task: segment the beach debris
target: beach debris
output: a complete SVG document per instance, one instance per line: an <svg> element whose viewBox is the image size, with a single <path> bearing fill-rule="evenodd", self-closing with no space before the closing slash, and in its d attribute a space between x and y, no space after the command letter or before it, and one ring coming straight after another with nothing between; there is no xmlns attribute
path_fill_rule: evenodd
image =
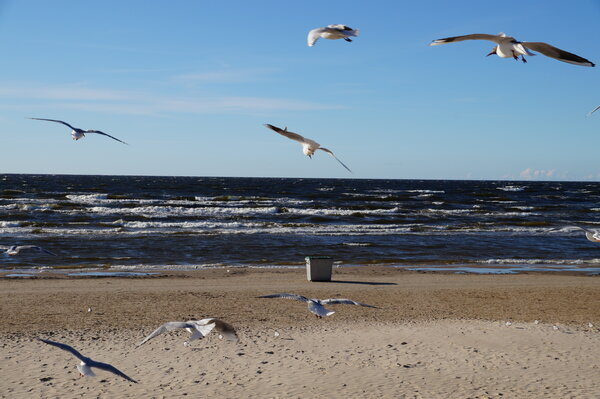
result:
<svg viewBox="0 0 600 399"><path fill-rule="evenodd" d="M380 309L378 307L358 302L349 299L341 298L322 299L309 298L299 295L287 293L281 293L277 294L273 294L256 297L259 298L279 298L290 299L308 303L308 310L318 318L331 315L336 312L327 309L322 305L348 304Z"/></svg>
<svg viewBox="0 0 600 399"><path fill-rule="evenodd" d="M333 24L326 27L316 28L309 31L307 39L307 43L310 48L315 45L316 41L320 38L332 40L343 39L348 42L352 42L353 41L349 38L358 36L360 31L357 29L353 29L345 25L339 24Z"/></svg>
<svg viewBox="0 0 600 399"><path fill-rule="evenodd" d="M538 320L534 320L534 324L537 325L539 324L539 321Z"/></svg>
<svg viewBox="0 0 600 399"><path fill-rule="evenodd" d="M553 325L552 329L553 327L553 330L557 331L555 330L559 330L559 327L555 325Z"/></svg>
<svg viewBox="0 0 600 399"><path fill-rule="evenodd" d="M588 326L589 328L593 328L595 326L590 322L589 321Z"/></svg>
<svg viewBox="0 0 600 399"><path fill-rule="evenodd" d="M221 339L225 338L229 341L237 342L238 338L234 328L229 324L217 318L207 318L199 320L191 320L184 322L168 322L162 325L141 341L138 345L139 346L145 343L149 340L163 333L178 329L185 329L192 334L188 340L184 342L184 346L189 346L190 342L199 339L203 338L214 329L219 333L219 338Z"/></svg>
<svg viewBox="0 0 600 399"><path fill-rule="evenodd" d="M529 50L536 51L548 57L572 64L591 67L596 66L591 61L543 42L523 42L517 41L514 37L508 36L504 33L500 33L496 35L488 34L471 34L434 40L428 45L432 46L468 40L488 40L497 44L487 56L495 54L502 58L513 58L518 61L520 55L522 62L527 63L523 55L534 56Z"/></svg>
<svg viewBox="0 0 600 399"><path fill-rule="evenodd" d="M37 338L40 341L66 351L70 353L82 362L76 367L82 376L95 376L95 375L91 368L96 368L110 372L123 378L133 383L137 383L137 381L129 377L115 367L109 364L95 361L88 357L84 356L79 352L69 345L45 339Z"/></svg>
<svg viewBox="0 0 600 399"><path fill-rule="evenodd" d="M90 307L88 307L87 312L90 313L94 310Z"/></svg>
<svg viewBox="0 0 600 399"><path fill-rule="evenodd" d="M63 121L50 119L38 118L27 118L30 119L36 120L49 121L59 123L67 126L72 129L71 135L73 140L78 140L85 137L85 133L94 133L106 136L112 139L125 144L129 144L116 138L108 134L98 130L85 130L74 127L67 123Z"/></svg>
<svg viewBox="0 0 600 399"><path fill-rule="evenodd" d="M512 322L508 321L504 324L508 327L512 325Z"/></svg>
<svg viewBox="0 0 600 399"><path fill-rule="evenodd" d="M283 130L271 124L265 124L264 126L288 138L298 142L302 144L303 149L303 153L311 159L316 150L321 150L331 155L335 159L347 170L352 173L352 171L340 160L334 155L332 151L326 148L320 146L320 144L310 139L304 137L296 133L288 131L286 126Z"/></svg>
<svg viewBox="0 0 600 399"><path fill-rule="evenodd" d="M11 245L13 246L0 246L0 250L3 250L6 255L13 256L17 255L23 250L34 249L38 251L43 252L54 256L58 256L57 255L39 246L31 245L24 245L20 246L16 245Z"/></svg>

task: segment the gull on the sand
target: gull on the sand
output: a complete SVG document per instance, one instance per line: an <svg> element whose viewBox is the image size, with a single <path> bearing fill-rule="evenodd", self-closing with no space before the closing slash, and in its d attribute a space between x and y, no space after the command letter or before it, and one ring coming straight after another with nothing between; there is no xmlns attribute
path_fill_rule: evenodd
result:
<svg viewBox="0 0 600 399"><path fill-rule="evenodd" d="M307 303L309 311L314 314L318 318L331 315L335 312L328 309L323 306L328 304L332 305L337 304L348 304L374 308L378 308L378 307L354 301L349 299L341 298L322 299L309 298L299 295L287 293L281 293L277 294L273 294L256 297L259 298L280 298L296 300Z"/></svg>
<svg viewBox="0 0 600 399"><path fill-rule="evenodd" d="M288 131L286 126L283 130L271 124L265 124L264 126L288 138L298 142L302 145L303 153L311 159L316 150L321 150L329 154L341 164L347 170L352 173L352 171L340 160L336 157L332 151L326 148L320 146L320 144L310 139L304 137L296 133Z"/></svg>
<svg viewBox="0 0 600 399"><path fill-rule="evenodd" d="M67 126L72 129L71 135L73 140L78 140L84 137L86 133L93 133L103 135L115 140L124 144L129 144L108 134L98 130L85 130L74 127L67 123L63 121L50 119L36 118L27 118L30 119L36 120L49 121L59 123Z"/></svg>
<svg viewBox="0 0 600 399"><path fill-rule="evenodd" d="M144 344L149 340L163 333L178 329L185 329L192 334L189 339L190 340L184 342L185 347L189 345L191 341L203 338L214 329L219 333L219 338L224 338L230 341L237 342L238 338L234 328L229 324L219 319L213 318L206 318L199 320L192 320L184 322L168 322L162 325L141 341L137 346Z"/></svg>
<svg viewBox="0 0 600 399"><path fill-rule="evenodd" d="M53 341L37 338L40 341L53 346L57 347L70 353L82 362L77 367L82 377L85 376L95 376L95 375L91 368L96 368L110 372L119 376L133 383L138 383L136 381L126 375L115 367L109 364L95 361L88 357L84 356L79 352L69 345Z"/></svg>
<svg viewBox="0 0 600 399"><path fill-rule="evenodd" d="M20 246L15 245L11 246L0 246L0 250L3 250L5 254L9 255L10 256L18 255L22 250L32 249L49 254L54 256L58 256L57 255L39 246L31 245L26 245Z"/></svg>
<svg viewBox="0 0 600 399"><path fill-rule="evenodd" d="M487 56L495 54L502 58L513 58L518 61L520 55L522 62L527 62L523 55L534 56L529 50L536 51L548 57L572 64L591 67L596 65L588 60L579 56L560 49L543 42L523 42L517 41L514 37L508 36L504 33L499 33L498 35L486 34L472 34L445 38L434 40L429 44L431 46L468 40L488 40L497 44Z"/></svg>
<svg viewBox="0 0 600 399"><path fill-rule="evenodd" d="M339 24L333 24L324 27L313 29L308 33L307 42L308 46L310 47L314 46L316 42L319 38L330 39L330 40L343 39L348 42L352 42L351 37L356 37L359 33L359 29L353 29L345 25Z"/></svg>

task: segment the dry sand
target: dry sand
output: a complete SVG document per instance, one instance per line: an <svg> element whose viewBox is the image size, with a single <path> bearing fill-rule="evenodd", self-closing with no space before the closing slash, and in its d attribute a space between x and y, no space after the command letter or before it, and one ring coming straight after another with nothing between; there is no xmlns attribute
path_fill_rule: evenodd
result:
<svg viewBox="0 0 600 399"><path fill-rule="evenodd" d="M600 278L560 274L470 275L407 272L390 268L363 267L334 270L334 283L308 283L302 270L273 270L237 269L171 273L165 277L139 278L70 278L0 279L0 398L130 397L159 398L206 396L236 398L502 398L599 398L600 392ZM239 344L219 340L215 334L184 347L187 332L163 334L139 348L134 345L164 321L196 319L212 316L222 318L239 328ZM304 303L280 299L259 299L254 296L278 292L290 292L318 298L345 297L382 307L374 309L345 305L331 306L337 313L320 321L307 311ZM32 339L37 336L67 343L94 359L112 364L140 382L136 385L100 370L97 377L79 378L76 359L67 353Z"/></svg>

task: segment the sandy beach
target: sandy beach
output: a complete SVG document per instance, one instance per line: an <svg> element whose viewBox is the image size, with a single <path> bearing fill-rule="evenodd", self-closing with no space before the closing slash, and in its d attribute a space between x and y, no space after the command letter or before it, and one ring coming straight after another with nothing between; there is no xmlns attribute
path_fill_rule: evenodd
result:
<svg viewBox="0 0 600 399"><path fill-rule="evenodd" d="M165 398L187 396L274 398L390 397L399 398L533 398L596 397L600 392L600 279L596 276L539 273L512 275L468 275L411 272L385 267L336 268L332 283L307 282L304 270L231 268L188 272L169 272L160 276L141 278L69 278L41 273L33 279L0 279L0 357L0 396L4 398L29 397L134 397ZM213 334L185 348L186 331L161 335L139 348L135 344L165 321L197 319L206 317L219 317L238 328L239 343L225 342ZM260 299L255 296L287 291L315 298L345 297L380 307L376 309L345 305L330 306L337 313L321 320L312 316L303 303L280 299ZM133 384L109 373L98 371L96 377L79 378L76 359L68 353L35 340L35 336L69 344L94 359L112 364L140 383Z"/></svg>

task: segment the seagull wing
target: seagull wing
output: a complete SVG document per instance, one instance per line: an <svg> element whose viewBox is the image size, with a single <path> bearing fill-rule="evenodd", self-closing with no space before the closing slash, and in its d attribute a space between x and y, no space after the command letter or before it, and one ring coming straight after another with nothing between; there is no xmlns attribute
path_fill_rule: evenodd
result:
<svg viewBox="0 0 600 399"><path fill-rule="evenodd" d="M131 378L119 370L115 367L111 365L106 363L98 362L92 360L88 364L89 367L93 367L107 371L119 376L131 382L136 383L137 383L137 381Z"/></svg>
<svg viewBox="0 0 600 399"><path fill-rule="evenodd" d="M84 132L87 133L94 133L103 135L113 139L127 145L129 144L112 136L108 134L101 131L95 130L88 130Z"/></svg>
<svg viewBox="0 0 600 399"><path fill-rule="evenodd" d="M599 109L600 109L600 105L598 106L590 112L589 111L588 116L590 116Z"/></svg>
<svg viewBox="0 0 600 399"><path fill-rule="evenodd" d="M508 38L499 35L483 34L470 34L467 35L452 37L445 38L434 40L429 44L431 46L468 40L486 40L491 41L499 44L501 40L505 40Z"/></svg>
<svg viewBox="0 0 600 399"><path fill-rule="evenodd" d="M54 341L37 338L40 341L53 346L57 347L70 353L80 360L86 363L89 362L90 359L84 356L79 352L72 347L66 344L59 343Z"/></svg>
<svg viewBox="0 0 600 399"><path fill-rule="evenodd" d="M321 147L317 148L329 154L335 159L346 169L351 173L353 172L340 160L334 155L332 151L328 149L323 147Z"/></svg>
<svg viewBox="0 0 600 399"><path fill-rule="evenodd" d="M374 308L378 308L378 307L362 303L348 299L342 298L332 298L319 301L323 304L348 304L361 306L366 307Z"/></svg>
<svg viewBox="0 0 600 399"><path fill-rule="evenodd" d="M206 333L210 332L213 328L227 340L237 342L238 338L234 327L227 323L219 319L215 318L209 318L203 319L198 321L197 323L204 327L205 325L210 326L210 330Z"/></svg>
<svg viewBox="0 0 600 399"><path fill-rule="evenodd" d="M67 126L73 130L77 130L76 128L67 123L63 121L57 120L48 119L40 118L27 118L29 119L46 121L50 121L58 123L60 123Z"/></svg>
<svg viewBox="0 0 600 399"><path fill-rule="evenodd" d="M171 331L175 329L188 328L196 328L192 323L188 322L167 322L159 327L149 335L141 341L138 345L139 346L143 344L149 340L163 333Z"/></svg>
<svg viewBox="0 0 600 399"><path fill-rule="evenodd" d="M256 297L259 298L279 298L290 299L299 301L304 302L309 302L309 299L303 296L294 294L286 293L280 293L276 294L273 294Z"/></svg>
<svg viewBox="0 0 600 399"><path fill-rule="evenodd" d="M316 42L320 37L320 35L323 30L323 28L317 28L310 31L309 31L307 39L307 43L309 47L310 47L314 46Z"/></svg>
<svg viewBox="0 0 600 399"><path fill-rule="evenodd" d="M264 126L288 138L294 140L303 144L306 143L306 139L302 136L298 134L291 132L287 131L287 127L286 129L281 129L275 126L269 124L265 124Z"/></svg>
<svg viewBox="0 0 600 399"><path fill-rule="evenodd" d="M590 61L586 59L555 47L546 43L540 42L522 42L521 44L527 48L531 50L536 51L546 56L565 62L577 65L593 67L596 65Z"/></svg>
<svg viewBox="0 0 600 399"><path fill-rule="evenodd" d="M54 256L58 256L52 252L45 249L41 247L32 245L26 245L24 246L19 246L18 248L19 250L30 249L35 249L39 251L47 253Z"/></svg>

